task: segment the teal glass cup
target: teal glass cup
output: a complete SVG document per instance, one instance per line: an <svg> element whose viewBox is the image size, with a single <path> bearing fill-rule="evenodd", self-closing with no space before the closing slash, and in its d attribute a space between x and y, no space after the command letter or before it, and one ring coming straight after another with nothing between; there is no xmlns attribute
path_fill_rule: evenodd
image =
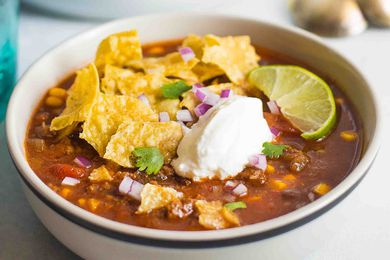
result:
<svg viewBox="0 0 390 260"><path fill-rule="evenodd" d="M18 22L19 0L0 0L0 121L4 120L6 110L9 98L15 84L16 79L17 53L17 42Z"/></svg>

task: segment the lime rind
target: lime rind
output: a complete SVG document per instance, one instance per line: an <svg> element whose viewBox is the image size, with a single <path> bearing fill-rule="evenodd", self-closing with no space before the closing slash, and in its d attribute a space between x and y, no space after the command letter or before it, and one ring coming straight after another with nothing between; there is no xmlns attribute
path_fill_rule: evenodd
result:
<svg viewBox="0 0 390 260"><path fill-rule="evenodd" d="M281 108L282 114L297 128L303 132L301 136L306 139L315 140L320 139L328 135L333 128L336 122L336 107L332 91L325 81L306 69L297 66L285 65L272 65L270 66L263 66L253 70L249 75L249 82L264 92L265 95L276 102Z"/></svg>

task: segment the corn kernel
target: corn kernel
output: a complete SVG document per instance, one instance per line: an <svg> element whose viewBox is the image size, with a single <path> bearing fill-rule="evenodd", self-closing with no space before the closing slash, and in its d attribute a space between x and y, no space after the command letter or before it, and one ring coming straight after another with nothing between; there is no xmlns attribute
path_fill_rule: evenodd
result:
<svg viewBox="0 0 390 260"><path fill-rule="evenodd" d="M357 133L354 131L343 131L340 133L340 137L346 141L350 142L356 140L358 137Z"/></svg>
<svg viewBox="0 0 390 260"><path fill-rule="evenodd" d="M317 185L313 188L313 193L314 191L317 195L321 195L321 196L326 194L326 193L330 191L330 186L324 183L321 183Z"/></svg>
<svg viewBox="0 0 390 260"><path fill-rule="evenodd" d="M274 166L273 166L269 164L268 163L265 171L267 174L272 174L276 171L275 170Z"/></svg>
<svg viewBox="0 0 390 260"><path fill-rule="evenodd" d="M61 98L65 98L67 96L67 92L66 90L62 88L54 87L49 90L49 95L52 96Z"/></svg>
<svg viewBox="0 0 390 260"><path fill-rule="evenodd" d="M153 47L149 49L148 49L147 53L151 55L160 55L164 53L164 48L160 46L155 46L157 47Z"/></svg>
<svg viewBox="0 0 390 260"><path fill-rule="evenodd" d="M294 176L295 175L289 174L283 177L283 180L288 181L295 181L296 179L296 177Z"/></svg>
<svg viewBox="0 0 390 260"><path fill-rule="evenodd" d="M222 211L222 215L224 218L226 220L232 224L238 226L240 225L240 222L238 216L232 211L224 207L223 207Z"/></svg>
<svg viewBox="0 0 390 260"><path fill-rule="evenodd" d="M287 188L287 184L280 180L271 180L270 184L271 188L278 190L282 190L286 188Z"/></svg>
<svg viewBox="0 0 390 260"><path fill-rule="evenodd" d="M96 210L98 207L100 203L100 201L96 199L91 198L91 199L88 200L88 205L91 211L96 211Z"/></svg>
<svg viewBox="0 0 390 260"><path fill-rule="evenodd" d="M69 188L64 188L60 191L60 195L65 198L66 198L70 195L71 191Z"/></svg>
<svg viewBox="0 0 390 260"><path fill-rule="evenodd" d="M60 98L54 96L50 96L46 98L45 103L47 106L52 107L59 107L63 105L64 103L64 101Z"/></svg>
<svg viewBox="0 0 390 260"><path fill-rule="evenodd" d="M81 206L85 206L86 203L86 199L82 198L78 199L78 204Z"/></svg>

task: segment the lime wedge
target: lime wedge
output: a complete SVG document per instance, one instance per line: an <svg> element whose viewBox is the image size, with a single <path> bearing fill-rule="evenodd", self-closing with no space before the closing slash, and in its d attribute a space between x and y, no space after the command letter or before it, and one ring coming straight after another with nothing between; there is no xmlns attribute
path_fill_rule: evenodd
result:
<svg viewBox="0 0 390 260"><path fill-rule="evenodd" d="M274 100L281 109L281 113L298 129L302 131L302 137L306 139L315 140L322 138L330 133L336 121L336 108L334 98L330 87L319 77L303 68L296 66L291 66L275 65L273 66L263 66L253 70L249 75L249 82L264 92L264 93L270 100Z"/></svg>

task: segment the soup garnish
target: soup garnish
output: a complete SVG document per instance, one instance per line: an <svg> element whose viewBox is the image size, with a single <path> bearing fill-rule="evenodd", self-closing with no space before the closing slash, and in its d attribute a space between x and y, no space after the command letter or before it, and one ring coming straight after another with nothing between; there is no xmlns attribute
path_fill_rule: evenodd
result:
<svg viewBox="0 0 390 260"><path fill-rule="evenodd" d="M103 217L129 224L159 229L184 230L222 229L255 223L283 215L307 204L328 192L344 179L359 159L361 146L361 128L351 106L342 93L329 80L325 81L302 67L295 61L268 50L253 47L248 36L188 35L185 39L141 45L135 30L111 35L100 43L94 61L63 82L48 91L31 120L26 139L27 158L33 170L53 190L76 205Z"/></svg>

